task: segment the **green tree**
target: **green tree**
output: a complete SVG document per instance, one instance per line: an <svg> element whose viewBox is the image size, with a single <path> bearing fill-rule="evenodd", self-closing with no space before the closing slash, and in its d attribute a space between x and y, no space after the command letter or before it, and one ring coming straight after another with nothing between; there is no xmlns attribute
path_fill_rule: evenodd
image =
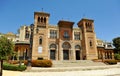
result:
<svg viewBox="0 0 120 76"><path fill-rule="evenodd" d="M120 37L117 37L113 39L113 44L115 47L115 53L119 53L120 55Z"/></svg>
<svg viewBox="0 0 120 76"><path fill-rule="evenodd" d="M12 54L14 49L14 45L13 42L6 38L7 37L1 36L0 39L0 56L1 66L1 70L3 66L3 60L7 60L9 56L10 57ZM2 69L1 71L1 76L2 76Z"/></svg>

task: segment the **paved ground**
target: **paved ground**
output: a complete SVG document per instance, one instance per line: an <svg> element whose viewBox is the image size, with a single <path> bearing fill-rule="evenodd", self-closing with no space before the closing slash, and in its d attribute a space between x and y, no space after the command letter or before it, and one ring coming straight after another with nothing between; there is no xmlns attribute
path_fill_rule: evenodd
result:
<svg viewBox="0 0 120 76"><path fill-rule="evenodd" d="M4 71L4 72L3 76L120 76L120 68L112 68L110 69L98 70L94 70L80 71L73 71L59 72L18 72L14 71L16 72L12 71Z"/></svg>
<svg viewBox="0 0 120 76"><path fill-rule="evenodd" d="M19 75L23 73L24 72L17 71L13 71L3 70L3 76L21 76Z"/></svg>

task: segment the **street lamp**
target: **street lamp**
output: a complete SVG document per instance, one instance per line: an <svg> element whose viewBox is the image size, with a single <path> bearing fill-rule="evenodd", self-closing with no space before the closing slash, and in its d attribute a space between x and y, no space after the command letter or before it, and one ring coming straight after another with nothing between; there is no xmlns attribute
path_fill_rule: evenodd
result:
<svg viewBox="0 0 120 76"><path fill-rule="evenodd" d="M31 31L30 38L30 48L28 60L28 66L31 66L32 55L32 51L33 39L33 34L34 28L34 24L31 24L30 27Z"/></svg>

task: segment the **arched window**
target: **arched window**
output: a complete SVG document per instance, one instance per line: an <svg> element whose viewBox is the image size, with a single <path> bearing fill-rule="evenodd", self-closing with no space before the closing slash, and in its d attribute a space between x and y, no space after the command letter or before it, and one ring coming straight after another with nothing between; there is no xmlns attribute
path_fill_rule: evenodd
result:
<svg viewBox="0 0 120 76"><path fill-rule="evenodd" d="M76 45L75 48L76 49L80 49L81 48L80 45Z"/></svg>
<svg viewBox="0 0 120 76"><path fill-rule="evenodd" d="M46 23L46 18L44 18L44 23Z"/></svg>
<svg viewBox="0 0 120 76"><path fill-rule="evenodd" d="M38 22L40 22L40 17L38 17Z"/></svg>
<svg viewBox="0 0 120 76"><path fill-rule="evenodd" d="M65 49L70 49L71 47L71 46L68 42L64 42L62 46L64 50Z"/></svg>
<svg viewBox="0 0 120 76"><path fill-rule="evenodd" d="M42 37L40 37L39 40L39 44L42 45Z"/></svg>
<svg viewBox="0 0 120 76"><path fill-rule="evenodd" d="M92 47L92 41L90 39L89 45L90 43L90 47Z"/></svg>
<svg viewBox="0 0 120 76"><path fill-rule="evenodd" d="M43 22L43 17L41 17L41 22Z"/></svg>
<svg viewBox="0 0 120 76"><path fill-rule="evenodd" d="M56 45L55 44L51 44L50 47L50 49L56 49Z"/></svg>

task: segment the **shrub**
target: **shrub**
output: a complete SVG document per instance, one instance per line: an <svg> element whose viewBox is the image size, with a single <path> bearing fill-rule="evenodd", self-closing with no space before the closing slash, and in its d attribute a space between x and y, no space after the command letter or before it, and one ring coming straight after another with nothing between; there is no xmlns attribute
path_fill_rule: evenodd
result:
<svg viewBox="0 0 120 76"><path fill-rule="evenodd" d="M20 62L17 60L13 60L15 61L10 60L9 63L12 64L18 64Z"/></svg>
<svg viewBox="0 0 120 76"><path fill-rule="evenodd" d="M20 65L15 65L7 63L4 63L3 65L3 69L6 70L19 71L23 71L27 68L26 67L25 65L18 66Z"/></svg>
<svg viewBox="0 0 120 76"><path fill-rule="evenodd" d="M104 63L111 65L117 64L117 61L115 60L105 60Z"/></svg>
<svg viewBox="0 0 120 76"><path fill-rule="evenodd" d="M52 61L50 60L32 60L32 67L51 67L52 65ZM23 63L26 65L29 63L26 61Z"/></svg>
<svg viewBox="0 0 120 76"><path fill-rule="evenodd" d="M120 62L120 60L117 60L117 62Z"/></svg>
<svg viewBox="0 0 120 76"><path fill-rule="evenodd" d="M120 54L115 54L114 57L116 60L120 60Z"/></svg>
<svg viewBox="0 0 120 76"><path fill-rule="evenodd" d="M92 61L97 62L102 62L102 60L100 59L92 59Z"/></svg>

